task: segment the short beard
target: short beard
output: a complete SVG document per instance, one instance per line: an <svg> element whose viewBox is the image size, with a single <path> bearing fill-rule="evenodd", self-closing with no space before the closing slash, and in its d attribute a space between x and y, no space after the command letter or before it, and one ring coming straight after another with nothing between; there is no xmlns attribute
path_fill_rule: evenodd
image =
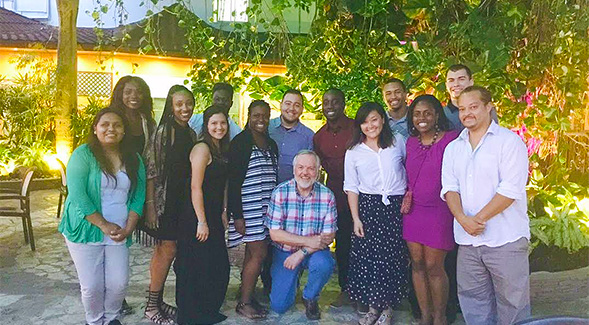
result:
<svg viewBox="0 0 589 325"><path fill-rule="evenodd" d="M297 185L302 188L305 189L311 188L313 185L315 181L316 180L312 180L306 181L301 179L295 176L295 180Z"/></svg>

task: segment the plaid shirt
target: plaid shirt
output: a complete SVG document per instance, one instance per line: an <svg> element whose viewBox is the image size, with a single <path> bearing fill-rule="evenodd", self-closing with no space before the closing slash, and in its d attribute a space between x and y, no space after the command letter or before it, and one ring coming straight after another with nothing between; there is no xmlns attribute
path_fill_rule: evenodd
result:
<svg viewBox="0 0 589 325"><path fill-rule="evenodd" d="M314 183L313 188L309 196L302 198L296 188L295 180L291 179L278 185L274 190L271 197L266 219L266 224L269 229L274 230L280 229L299 236L311 236L318 235L322 233L334 233L337 229L336 221L337 217L336 203L334 194L325 186L318 182ZM292 252L296 251L300 248L273 242L273 245L282 250Z"/></svg>

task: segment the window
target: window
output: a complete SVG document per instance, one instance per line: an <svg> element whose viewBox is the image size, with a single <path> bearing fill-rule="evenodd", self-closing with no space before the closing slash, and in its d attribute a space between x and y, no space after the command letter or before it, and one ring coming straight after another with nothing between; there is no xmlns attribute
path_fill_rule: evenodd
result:
<svg viewBox="0 0 589 325"><path fill-rule="evenodd" d="M213 21L218 22L222 21L229 22L244 22L248 21L246 10L248 6L248 0L213 0Z"/></svg>

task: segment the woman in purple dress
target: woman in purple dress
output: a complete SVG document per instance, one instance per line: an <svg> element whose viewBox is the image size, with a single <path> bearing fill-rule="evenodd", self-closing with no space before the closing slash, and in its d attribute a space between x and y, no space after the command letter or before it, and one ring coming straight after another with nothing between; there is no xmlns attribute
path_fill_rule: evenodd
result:
<svg viewBox="0 0 589 325"><path fill-rule="evenodd" d="M448 293L448 278L444 269L445 254L454 248L453 225L453 217L446 204L440 197L441 185L441 170L443 154L447 145L457 137L457 132L449 131L449 123L443 111L441 103L432 95L421 95L415 99L409 108L407 122L411 137L408 139L406 147L407 153L406 164L408 191L402 207L403 219L403 237L408 243L412 266L412 278L422 317L419 324L447 324L445 315Z"/></svg>

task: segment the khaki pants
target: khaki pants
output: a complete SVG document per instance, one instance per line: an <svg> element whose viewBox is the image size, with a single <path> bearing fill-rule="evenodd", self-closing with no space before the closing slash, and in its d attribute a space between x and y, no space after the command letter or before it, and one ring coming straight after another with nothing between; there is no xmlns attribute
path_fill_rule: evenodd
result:
<svg viewBox="0 0 589 325"><path fill-rule="evenodd" d="M503 325L512 324L530 316L528 243L525 237L518 240L498 247L481 246L477 247L460 245L458 252L457 271L458 293L460 304L464 318L467 324L480 325L492 325L496 324Z"/></svg>

